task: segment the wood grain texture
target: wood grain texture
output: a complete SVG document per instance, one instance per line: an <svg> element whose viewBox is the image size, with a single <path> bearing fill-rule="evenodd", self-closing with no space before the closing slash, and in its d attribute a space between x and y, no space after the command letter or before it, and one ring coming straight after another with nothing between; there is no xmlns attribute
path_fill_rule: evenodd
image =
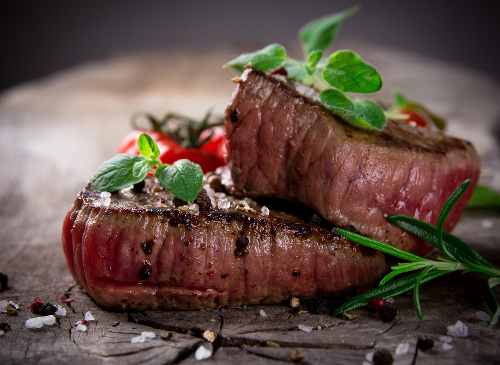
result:
<svg viewBox="0 0 500 365"><path fill-rule="evenodd" d="M76 194L93 174L102 161L113 156L121 139L130 129L129 120L134 113L147 111L160 116L169 110L200 118L210 108L221 115L235 86L229 81L235 74L220 67L236 50L219 49L205 54L183 51L124 55L79 66L42 79L13 88L0 95L0 147L2 172L0 179L0 271L9 276L9 288L0 293L0 300L11 300L21 305L16 316L0 313L0 323L8 323L11 327L0 339L0 364L137 364L197 364L194 353L201 344L213 350L213 355L202 363L223 364L290 364L290 350L295 349L304 356L303 364L362 364L376 351L384 348L391 352L395 364L498 363L500 343L499 325L490 328L485 322L467 323L466 316L481 311L489 312L481 296L482 276L452 274L422 286L423 322L416 316L411 297L399 296L392 305L400 311L393 322L385 323L365 308L353 311L359 318L353 321L314 313L312 302L302 304L300 313L286 304L189 312L175 311L109 312L100 308L76 286L66 267L60 240L62 221ZM357 44L350 47L378 68L384 79L384 87L376 98L387 103L396 87L449 119L450 133L473 140L484 159L482 182L500 190L500 151L494 131L500 116L500 86L485 76L474 72L402 52ZM468 210L454 232L496 264L500 264L500 212ZM30 330L24 326L26 319L33 317L28 306L36 298L66 307L68 315L58 318L58 324ZM445 350L440 338L459 319L469 327L469 337L452 339L453 350ZM77 331L74 325L89 310L97 320L89 323L87 332ZM156 338L132 345L131 339L145 331L155 332ZM418 350L418 341L423 335L434 341L434 347L427 351ZM69 304L62 303L60 295L69 292L74 301ZM408 343L408 352L396 356L397 346ZM202 335L207 330L213 332L215 339L211 344ZM298 329L300 325L314 328L310 333ZM328 304L333 308L341 302L334 301Z"/></svg>

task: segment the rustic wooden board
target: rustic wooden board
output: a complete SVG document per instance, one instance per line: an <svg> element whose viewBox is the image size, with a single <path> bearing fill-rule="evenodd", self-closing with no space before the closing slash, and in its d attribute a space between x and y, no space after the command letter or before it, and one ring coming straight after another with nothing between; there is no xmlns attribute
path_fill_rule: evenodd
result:
<svg viewBox="0 0 500 365"><path fill-rule="evenodd" d="M128 120L135 112L146 111L160 115L170 110L194 117L201 117L210 108L221 115L231 95L233 73L220 67L235 50L217 50L203 54L187 51L124 55L84 65L14 88L0 95L0 152L2 156L0 182L0 272L9 275L9 289L0 292L0 300L11 300L21 305L16 316L0 313L0 323L8 323L12 328L0 337L0 364L72 363L76 364L195 364L195 350L202 345L213 350L213 355L202 362L217 364L251 363L283 364L292 362L291 350L298 351L306 364L327 363L356 364L367 363L375 351L385 349L391 353L395 364L499 363L500 326L489 327L485 322L467 323L466 316L480 311L489 312L481 296L482 276L453 274L422 286L423 322L416 317L411 296L399 296L392 305L400 311L394 321L386 324L365 308L352 311L360 317L353 321L316 314L312 302L302 303L299 312L286 304L189 312L173 311L110 312L100 308L76 286L67 269L61 248L60 235L62 220L75 195L93 174L100 163L114 154L121 139L130 129ZM388 102L393 89L399 88L450 120L450 133L471 139L477 146L483 159L483 183L500 190L500 151L494 131L500 116L500 86L488 77L468 70L388 49L380 49L361 44L349 46L377 66L383 76L385 85L377 98ZM454 232L496 264L500 264L500 213L493 211L472 211L468 210ZM57 324L39 329L27 329L23 324L30 317L29 305L35 297L67 308L67 315L59 318ZM469 327L469 337L452 339L452 350L445 350L440 338L459 319ZM89 310L97 320L89 323L87 332L77 331L74 325ZM427 351L418 350L418 341L423 335L434 341L434 347ZM153 332L157 336L142 343L131 344L131 339L143 332ZM408 344L408 352L396 356L396 349L402 344ZM73 302L65 305L59 297L69 292ZM203 336L206 330L212 332L216 340L209 342ZM314 327L310 333L298 329L300 325ZM329 305L332 309L342 302L333 300Z"/></svg>

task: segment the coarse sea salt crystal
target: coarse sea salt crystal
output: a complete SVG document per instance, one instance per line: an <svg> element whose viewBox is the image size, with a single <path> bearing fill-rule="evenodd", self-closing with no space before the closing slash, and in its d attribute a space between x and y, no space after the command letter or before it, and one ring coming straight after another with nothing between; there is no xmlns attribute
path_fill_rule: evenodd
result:
<svg viewBox="0 0 500 365"><path fill-rule="evenodd" d="M268 210L270 209L265 206L264 205L261 209L261 213L265 215L269 215L270 211Z"/></svg>
<svg viewBox="0 0 500 365"><path fill-rule="evenodd" d="M155 333L151 332L142 332L140 336L136 336L131 339L131 343L142 343L146 341L146 339L153 339L156 337Z"/></svg>
<svg viewBox="0 0 500 365"><path fill-rule="evenodd" d="M45 316L32 318L28 319L25 323L26 328L40 328L44 326L42 325L51 325L55 324L56 321L54 316L52 315L48 315L50 316Z"/></svg>
<svg viewBox="0 0 500 365"><path fill-rule="evenodd" d="M372 350L371 352L369 352L365 355L365 359L369 362L371 363L372 361L373 363L374 353Z"/></svg>
<svg viewBox="0 0 500 365"><path fill-rule="evenodd" d="M484 312L481 311L476 313L476 318L481 321L485 322L489 322L491 320L491 316Z"/></svg>
<svg viewBox="0 0 500 365"><path fill-rule="evenodd" d="M59 305L56 305L57 309L58 308L57 310L54 314L57 316L66 316L66 309Z"/></svg>
<svg viewBox="0 0 500 365"><path fill-rule="evenodd" d="M156 336L154 332L143 332L142 331L141 336L143 336L148 339L154 339Z"/></svg>
<svg viewBox="0 0 500 365"><path fill-rule="evenodd" d="M388 298L386 301L386 303L391 303L389 304L394 303L395 303L395 299L393 298Z"/></svg>
<svg viewBox="0 0 500 365"><path fill-rule="evenodd" d="M1 330L0 331L0 336L1 336L5 335L5 331Z"/></svg>
<svg viewBox="0 0 500 365"><path fill-rule="evenodd" d="M195 359L198 361L200 361L208 358L211 357L212 353L213 352L209 349L207 349L203 346L201 346L196 350L195 355Z"/></svg>
<svg viewBox="0 0 500 365"><path fill-rule="evenodd" d="M261 309L260 312L260 316L263 317L267 317L267 315L265 311Z"/></svg>
<svg viewBox="0 0 500 365"><path fill-rule="evenodd" d="M230 206L230 202L228 200L224 200L221 198L218 203L218 207L222 209L228 209Z"/></svg>
<svg viewBox="0 0 500 365"><path fill-rule="evenodd" d="M85 332L87 330L87 326L83 324L79 324L76 326L76 330L78 331Z"/></svg>
<svg viewBox="0 0 500 365"><path fill-rule="evenodd" d="M298 328L299 330L309 333L313 330L313 327L311 327L303 325L299 325Z"/></svg>
<svg viewBox="0 0 500 365"><path fill-rule="evenodd" d="M7 305L11 305L18 309L19 307L18 305L11 301L2 300L1 302L0 300L0 312L7 313Z"/></svg>
<svg viewBox="0 0 500 365"><path fill-rule="evenodd" d="M402 343L397 346L395 353L396 356L400 355L404 355L404 354L408 353L410 347L409 343Z"/></svg>
<svg viewBox="0 0 500 365"><path fill-rule="evenodd" d="M137 343L141 343L145 342L146 338L144 336L140 335L138 336L136 336L131 339L131 343L133 344Z"/></svg>
<svg viewBox="0 0 500 365"><path fill-rule="evenodd" d="M457 323L453 326L448 326L447 329L447 335L454 337L467 337L468 335L468 328L463 322L459 321L457 321Z"/></svg>
<svg viewBox="0 0 500 365"><path fill-rule="evenodd" d="M100 195L101 198L104 199L108 198L112 195L111 194L110 192L101 192Z"/></svg>
<svg viewBox="0 0 500 365"><path fill-rule="evenodd" d="M453 348L453 346L447 343L443 343L442 348L443 350L448 351L452 350Z"/></svg>
<svg viewBox="0 0 500 365"><path fill-rule="evenodd" d="M447 343L451 343L453 339L451 338L453 337L447 336L440 336L439 339L441 342Z"/></svg>
<svg viewBox="0 0 500 365"><path fill-rule="evenodd" d="M95 319L93 315L92 315L90 311L86 312L84 316L85 320L90 321L94 321Z"/></svg>

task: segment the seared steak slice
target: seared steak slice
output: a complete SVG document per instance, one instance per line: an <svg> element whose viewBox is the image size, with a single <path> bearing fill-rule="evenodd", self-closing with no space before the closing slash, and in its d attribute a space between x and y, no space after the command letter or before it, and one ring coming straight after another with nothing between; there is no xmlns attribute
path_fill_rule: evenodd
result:
<svg viewBox="0 0 500 365"><path fill-rule="evenodd" d="M428 253L433 247L389 223L386 217L393 214L403 214L421 219L435 225L439 212L448 196L466 179L473 179L470 188L453 209L446 222L445 229L449 231L455 226L477 182L480 170L480 160L476 151L469 142L447 136L442 133L410 126L404 123L389 120L383 131L356 129L333 115L319 102L312 101L278 80L252 68L247 68L238 83L225 113L227 155L236 194L255 197L272 196L299 201L311 207L336 226L352 225L359 233L418 254Z"/></svg>
<svg viewBox="0 0 500 365"><path fill-rule="evenodd" d="M263 303L277 303L291 297L310 298L316 295L335 296L359 287L368 287L387 270L383 254L358 245L329 230L306 223L289 215L271 211L268 215L266 209L250 200L236 200L221 193L208 192L213 198L209 205L204 198L203 210L185 206L175 207L170 194L148 180L145 188L139 193L125 189L108 197L87 187L79 194L65 218L62 235L63 246L69 268L76 281L103 307L117 309L201 309Z"/></svg>

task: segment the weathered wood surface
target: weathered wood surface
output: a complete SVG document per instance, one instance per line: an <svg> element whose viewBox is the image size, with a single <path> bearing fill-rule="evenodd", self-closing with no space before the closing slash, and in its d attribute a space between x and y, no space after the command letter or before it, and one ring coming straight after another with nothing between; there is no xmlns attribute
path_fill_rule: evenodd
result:
<svg viewBox="0 0 500 365"><path fill-rule="evenodd" d="M130 129L128 119L136 112L147 111L160 115L169 110L200 118L209 108L221 114L233 91L232 72L220 67L235 52L219 50L201 54L186 51L119 56L74 68L47 78L13 88L0 96L0 152L2 156L0 182L0 271L9 276L9 288L0 293L0 298L21 304L16 316L0 313L0 323L8 323L12 328L0 337L0 364L72 363L77 364L188 364L197 363L193 354L200 345L213 349L214 354L203 363L226 364L242 363L283 364L293 362L289 352L296 348L307 364L327 363L354 364L369 363L370 355L380 348L390 351L396 364L500 363L500 326L488 327L485 322L467 323L466 316L480 311L489 312L481 296L483 278L476 275L450 275L423 286L421 291L425 318L420 322L414 311L411 297L397 297L392 305L400 311L393 323L385 323L365 309L353 311L361 316L353 321L316 314L309 303L302 303L305 314L284 305L260 306L191 312L159 311L124 313L104 311L76 286L67 269L61 248L60 235L62 220L75 195L93 174L100 163L114 154L121 139ZM416 56L357 44L352 49L377 66L386 83L378 98L387 102L396 87L449 119L451 133L470 139L476 144L483 158L483 182L500 190L500 153L494 131L500 116L500 86L486 76ZM496 263L500 264L500 212L467 211L455 233ZM59 318L58 324L34 330L24 327L26 319L33 317L28 306L35 297L65 307L68 315ZM440 338L458 319L468 325L469 337L452 339L452 350L445 350ZM97 320L90 323L86 332L77 331L73 325L89 310ZM156 338L132 345L131 338L145 331L155 332ZM434 347L427 351L417 350L418 339L423 336L434 340ZM70 305L61 302L60 295L68 291L74 300ZM408 353L396 355L396 348L403 343L409 343ZM209 329L216 339L211 344L202 335ZM299 325L314 327L310 333L299 330ZM332 308L341 302L331 302Z"/></svg>

